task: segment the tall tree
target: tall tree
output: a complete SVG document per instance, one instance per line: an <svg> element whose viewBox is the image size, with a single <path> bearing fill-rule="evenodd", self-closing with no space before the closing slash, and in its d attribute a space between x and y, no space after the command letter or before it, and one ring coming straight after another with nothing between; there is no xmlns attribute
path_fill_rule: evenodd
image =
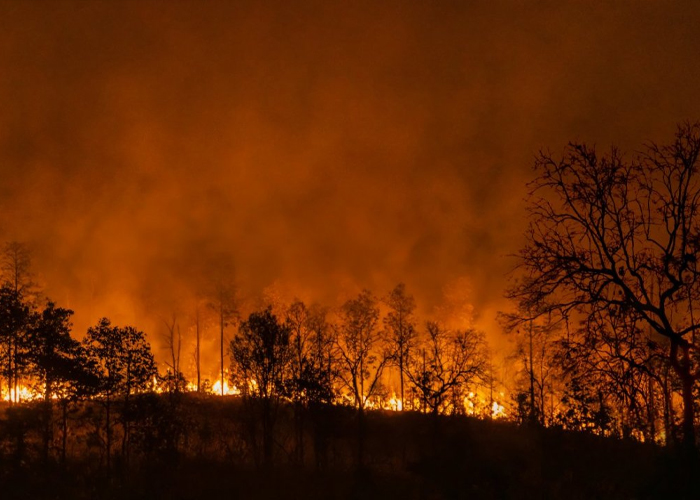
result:
<svg viewBox="0 0 700 500"><path fill-rule="evenodd" d="M362 467L364 458L364 413L371 399L379 393L381 376L390 357L381 344L382 337L377 328L379 317L379 309L375 297L367 290L363 290L358 297L347 301L340 310L340 323L336 340L338 355L338 377L344 389L348 390L358 414L358 465Z"/></svg>
<svg viewBox="0 0 700 500"><path fill-rule="evenodd" d="M225 394L224 384L226 379L225 376L225 328L237 317L236 298L236 289L232 283L223 281L219 281L216 285L215 292L213 300L210 304L211 308L215 311L218 317L220 340L220 387L221 397Z"/></svg>
<svg viewBox="0 0 700 500"><path fill-rule="evenodd" d="M2 283L15 291L16 293L29 298L35 290L35 286L34 277L31 268L31 253L28 247L24 243L16 241L12 241L6 243L2 250L0 262L0 268L2 272Z"/></svg>
<svg viewBox="0 0 700 500"><path fill-rule="evenodd" d="M614 311L621 311L669 340L668 359L680 383L683 402L683 433L685 446L695 447L695 413L693 393L700 374L695 356L700 317L693 308L700 295L700 270L697 257L700 247L700 182L697 163L700 152L700 124L684 124L679 126L674 140L667 145L649 144L640 155L628 162L615 148L600 157L594 149L583 144L570 144L561 159L542 152L534 164L538 175L532 183L528 212L530 221L525 245L520 254L524 279L508 293L514 299L546 304L545 311L573 317L588 317L595 314L609 315Z"/></svg>
<svg viewBox="0 0 700 500"><path fill-rule="evenodd" d="M306 391L307 380L312 373L309 345L312 334L309 310L301 300L296 300L286 309L285 322L290 332L291 371L290 388L291 396L294 404L295 442L296 460L302 464L304 455L303 439L304 427L303 416Z"/></svg>
<svg viewBox="0 0 700 500"><path fill-rule="evenodd" d="M246 320L241 322L238 333L230 343L231 361L231 381L240 388L244 401L251 410L259 409L259 415L262 431L263 465L270 466L273 455L274 428L279 401L285 392L292 354L290 348L290 330L288 324L280 323L269 307L260 312L254 312Z"/></svg>
<svg viewBox="0 0 700 500"><path fill-rule="evenodd" d="M173 392L178 393L184 391L187 383L183 373L180 367L180 361L182 345L182 337L180 327L175 314L173 314L170 321L164 322L167 332L165 336L165 343L170 355L170 359L167 363L168 369L163 379L168 392Z"/></svg>
<svg viewBox="0 0 700 500"><path fill-rule="evenodd" d="M514 345L514 351L513 355L519 362L520 368L516 382L518 386L516 397L520 407L518 412L531 423L546 424L546 403L548 398L553 396L553 380L556 375L561 375L561 370L557 370L557 355L560 345L560 324L552 319L551 314L542 315L536 320L531 307L521 304L519 310L514 313L500 315L505 331L513 335ZM550 410L549 421L553 417Z"/></svg>
<svg viewBox="0 0 700 500"><path fill-rule="evenodd" d="M144 333L130 326L124 327L112 326L108 318L102 318L95 327L89 328L83 343L85 347L88 360L95 369L98 395L103 398L106 413L105 425L107 468L111 469L112 435L112 415L114 399L121 396L123 404L122 415L123 441L122 445L123 451L128 458L130 397L137 391L147 390L151 386L153 378L156 374L156 367L150 345L146 339Z"/></svg>
<svg viewBox="0 0 700 500"><path fill-rule="evenodd" d="M383 320L388 342L391 350L392 361L398 369L399 375L401 410L405 409L404 375L416 340L415 321L413 315L416 306L413 296L407 294L405 285L401 282L387 296L384 301L389 308L389 312Z"/></svg>
<svg viewBox="0 0 700 500"><path fill-rule="evenodd" d="M23 374L26 364L26 356L28 349L27 334L32 318L32 309L29 302L24 299L21 290L17 290L11 283L7 283L0 288L0 361L1 365L0 370L7 383L7 396L11 404L19 401L19 382Z"/></svg>
<svg viewBox="0 0 700 500"><path fill-rule="evenodd" d="M71 325L71 318L73 311L58 307L54 303L49 301L41 312L37 314L28 331L28 341L32 348L28 351L29 375L37 379L43 392L44 422L43 450L45 460L49 455L49 446L52 439L53 419L53 400L55 396L60 395L62 386L74 380L76 373L75 363L80 343L70 336Z"/></svg>

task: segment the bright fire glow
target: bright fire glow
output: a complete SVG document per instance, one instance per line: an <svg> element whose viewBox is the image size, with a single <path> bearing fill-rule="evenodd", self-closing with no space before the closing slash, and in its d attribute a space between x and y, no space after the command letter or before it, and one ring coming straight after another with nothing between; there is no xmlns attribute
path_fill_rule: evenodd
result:
<svg viewBox="0 0 700 500"><path fill-rule="evenodd" d="M397 397L395 393L392 393L392 397L388 400L384 406L384 409L394 411L402 411L403 407L403 403L401 399Z"/></svg>
<svg viewBox="0 0 700 500"><path fill-rule="evenodd" d="M223 383L223 391L224 395L240 395L240 390L235 386L231 386L231 388L225 380ZM213 394L221 394L221 380L219 379L213 384L212 389Z"/></svg>
<svg viewBox="0 0 700 500"><path fill-rule="evenodd" d="M505 412L505 408L497 402L493 400L491 411L491 417L494 418L503 418L506 416Z"/></svg>
<svg viewBox="0 0 700 500"><path fill-rule="evenodd" d="M15 392L14 387L10 391L4 390L2 392L2 400L8 402L18 403L22 401L29 401L33 400L38 399L42 396L34 391L30 388L26 386L20 385Z"/></svg>

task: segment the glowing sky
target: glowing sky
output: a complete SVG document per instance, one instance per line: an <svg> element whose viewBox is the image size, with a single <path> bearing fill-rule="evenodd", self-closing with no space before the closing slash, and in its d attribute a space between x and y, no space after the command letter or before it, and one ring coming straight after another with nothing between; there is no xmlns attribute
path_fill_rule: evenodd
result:
<svg viewBox="0 0 700 500"><path fill-rule="evenodd" d="M235 276L243 297L257 297L267 289L333 305L364 286L381 295L403 280L426 313L447 300L472 303L479 325L492 329L494 312L503 306L502 294L524 226L523 201L535 154L541 147L558 151L571 139L607 146L614 142L631 154L646 140L667 141L679 121L700 119L700 9L693 1L543 2L238 2L19 2L0 1L0 240L25 240L34 251L36 267L51 297L76 310L76 327L82 328L102 315L152 329L173 311L188 309L191 296L203 292L222 273Z"/></svg>

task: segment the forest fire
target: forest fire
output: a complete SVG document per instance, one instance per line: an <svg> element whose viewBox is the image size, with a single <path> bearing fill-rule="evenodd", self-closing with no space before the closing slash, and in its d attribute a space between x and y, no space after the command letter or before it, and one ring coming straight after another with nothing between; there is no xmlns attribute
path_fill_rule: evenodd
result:
<svg viewBox="0 0 700 500"><path fill-rule="evenodd" d="M545 2L242 0L219 2L138 0L105 2L0 0L0 499L73 500L264 498L343 499L700 498L700 122L699 7L694 0L618 2Z"/></svg>
<svg viewBox="0 0 700 500"><path fill-rule="evenodd" d="M218 394L229 395L240 395L241 391L235 386L229 386L228 382L224 381L223 384L223 391L222 388L222 383L220 379L216 380L212 386L212 393L218 395Z"/></svg>
<svg viewBox="0 0 700 500"><path fill-rule="evenodd" d="M8 391L5 387L0 393L0 397L2 401L13 403L18 403L37 400L43 398L43 395L39 393L27 386L19 385L17 389L13 388Z"/></svg>

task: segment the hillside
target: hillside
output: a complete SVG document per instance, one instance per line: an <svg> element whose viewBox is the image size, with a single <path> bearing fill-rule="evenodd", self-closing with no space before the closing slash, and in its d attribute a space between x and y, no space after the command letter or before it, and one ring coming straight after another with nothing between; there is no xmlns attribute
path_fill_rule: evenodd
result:
<svg viewBox="0 0 700 500"><path fill-rule="evenodd" d="M138 404L131 418L129 464L124 457L118 425L113 428L115 445L109 474L105 465L104 440L99 430L102 406L93 402L71 413L68 452L64 465L56 456L45 462L40 452L40 406L5 408L0 423L0 490L3 498L206 499L230 498L253 499L278 498L303 499L352 498L452 499L467 498L501 499L560 498L573 499L696 498L698 483L684 483L682 463L678 455L656 446L552 429L527 429L511 423L457 416L439 417L412 412L368 412L366 416L363 467L357 465L358 424L355 413L349 408L327 407L305 412L300 428L291 407L280 407L276 421L273 463L261 465L256 449L259 438L251 411L237 398L147 395ZM294 445L295 429L304 428L303 453ZM61 434L55 429L54 445Z"/></svg>

